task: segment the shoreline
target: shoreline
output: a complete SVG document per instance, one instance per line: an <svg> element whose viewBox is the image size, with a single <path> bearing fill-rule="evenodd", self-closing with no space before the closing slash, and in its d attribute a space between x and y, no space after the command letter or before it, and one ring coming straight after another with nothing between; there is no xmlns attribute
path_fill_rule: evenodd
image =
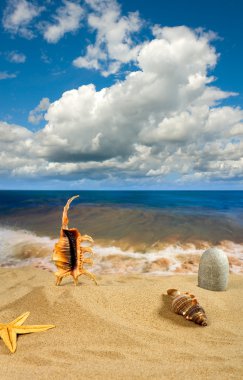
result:
<svg viewBox="0 0 243 380"><path fill-rule="evenodd" d="M94 244L93 248L94 254L94 265L92 269L96 274L129 273L140 274L138 273L162 274L164 275L182 273L197 273L201 255L204 251L212 246L207 242L200 242L200 244L173 242L158 242L151 247L136 245L123 244L114 240L110 241L98 239ZM40 236L27 230L19 229L12 229L0 226L0 267L8 267L31 265L49 268L55 271L54 266L51 262L52 252L57 239L52 239L48 236ZM228 257L230 268L230 272L243 274L243 244L237 244L231 241L223 241L219 244L214 246L224 251Z"/></svg>

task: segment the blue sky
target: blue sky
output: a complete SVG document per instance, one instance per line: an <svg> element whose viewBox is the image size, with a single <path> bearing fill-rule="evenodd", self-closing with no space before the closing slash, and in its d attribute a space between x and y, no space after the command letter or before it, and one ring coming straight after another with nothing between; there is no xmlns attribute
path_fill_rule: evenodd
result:
<svg viewBox="0 0 243 380"><path fill-rule="evenodd" d="M242 143L243 130L242 119L243 82L242 77L243 57L242 41L243 27L241 18L243 7L242 1L156 1L74 0L53 1L7 0L1 2L0 91L0 152L1 156L0 175L0 188L107 189L242 189L243 172Z"/></svg>

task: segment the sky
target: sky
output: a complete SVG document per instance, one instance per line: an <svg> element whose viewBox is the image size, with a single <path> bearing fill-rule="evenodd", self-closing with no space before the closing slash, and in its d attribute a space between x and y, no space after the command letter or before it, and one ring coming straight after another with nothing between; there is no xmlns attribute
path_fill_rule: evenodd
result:
<svg viewBox="0 0 243 380"><path fill-rule="evenodd" d="M106 190L111 189L200 190L239 190L243 188L243 82L242 78L243 56L243 25L242 20L243 4L242 0L207 0L203 1L185 0L118 1L114 0L0 0L0 189L83 189Z"/></svg>

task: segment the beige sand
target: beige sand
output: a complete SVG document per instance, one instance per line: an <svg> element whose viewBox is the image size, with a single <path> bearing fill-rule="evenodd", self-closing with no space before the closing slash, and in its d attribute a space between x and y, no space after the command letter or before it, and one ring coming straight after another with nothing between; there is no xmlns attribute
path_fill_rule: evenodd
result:
<svg viewBox="0 0 243 380"><path fill-rule="evenodd" d="M10 353L0 340L0 379L155 379L182 379L186 378L205 379L243 379L243 276L230 275L229 289L225 292L212 292L197 287L197 276L148 277L144 275L136 276L110 276L98 277L99 286L95 286L90 280L80 278L80 285L76 287L71 283L71 279L66 279L60 287L54 286L54 275L39 269L22 268L20 269L0 269L0 322L6 322L29 310L31 314L26 323L31 324L56 324L56 328L45 332L19 336L15 355ZM203 327L194 324L171 312L167 296L161 296L169 287L178 287L192 292L197 295L209 318L209 326Z"/></svg>

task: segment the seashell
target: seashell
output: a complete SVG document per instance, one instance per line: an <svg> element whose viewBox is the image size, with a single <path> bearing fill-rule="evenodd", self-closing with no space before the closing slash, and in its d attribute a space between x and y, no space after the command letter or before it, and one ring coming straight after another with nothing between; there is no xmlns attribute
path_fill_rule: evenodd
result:
<svg viewBox="0 0 243 380"><path fill-rule="evenodd" d="M195 323L203 326L207 326L207 318L204 310L199 304L195 296L187 292L183 293L176 289L168 289L167 294L172 297L172 309L176 314L180 314L181 315L186 319L195 322Z"/></svg>
<svg viewBox="0 0 243 380"><path fill-rule="evenodd" d="M210 248L203 253L200 260L199 264L198 277L198 286L205 289L216 291L222 291L227 288L229 269L229 265L227 256L224 252L216 248Z"/></svg>
<svg viewBox="0 0 243 380"><path fill-rule="evenodd" d="M78 282L78 277L83 274L87 276L91 279L97 284L95 276L84 268L84 264L92 265L93 263L92 258L85 258L84 256L86 253L93 254L92 248L87 246L82 248L81 243L87 241L93 244L93 239L87 235L83 235L75 228L68 228L68 222L69 222L67 214L69 209L70 204L73 200L80 196L76 195L69 199L66 204L63 211L62 224L59 241L55 245L52 258L58 270L55 274L56 278L56 285L60 285L63 278L71 275L73 278L76 286Z"/></svg>

